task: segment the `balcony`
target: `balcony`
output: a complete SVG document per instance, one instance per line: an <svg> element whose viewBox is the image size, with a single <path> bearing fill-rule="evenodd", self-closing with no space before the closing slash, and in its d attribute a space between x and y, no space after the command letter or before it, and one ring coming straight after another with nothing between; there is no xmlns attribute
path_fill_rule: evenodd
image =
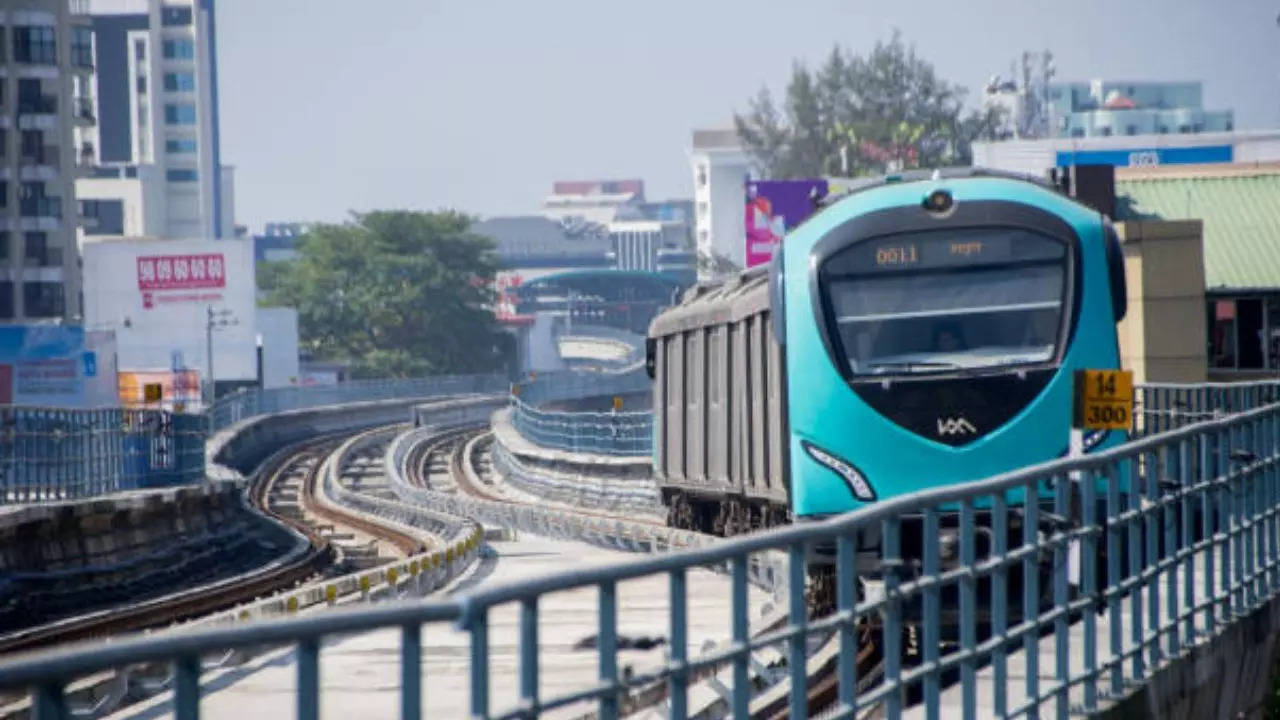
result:
<svg viewBox="0 0 1280 720"><path fill-rule="evenodd" d="M93 126L96 122L96 117L93 99L89 97L75 97L73 100L73 112L76 123L81 126Z"/></svg>
<svg viewBox="0 0 1280 720"><path fill-rule="evenodd" d="M57 110L57 100L55 96L51 95L40 95L34 96L18 97L18 114L56 114Z"/></svg>
<svg viewBox="0 0 1280 720"><path fill-rule="evenodd" d="M63 263L63 255L61 247L51 247L39 245L31 245L25 248L23 263L24 267L35 268L61 267Z"/></svg>
<svg viewBox="0 0 1280 720"><path fill-rule="evenodd" d="M19 156L19 163L22 165L44 165L57 167L59 165L60 155L58 146L50 145L46 145L41 147L21 150Z"/></svg>
<svg viewBox="0 0 1280 720"><path fill-rule="evenodd" d="M48 196L46 197L28 198L20 200L20 213L21 217L34 218L47 217L60 219L62 215L61 197Z"/></svg>

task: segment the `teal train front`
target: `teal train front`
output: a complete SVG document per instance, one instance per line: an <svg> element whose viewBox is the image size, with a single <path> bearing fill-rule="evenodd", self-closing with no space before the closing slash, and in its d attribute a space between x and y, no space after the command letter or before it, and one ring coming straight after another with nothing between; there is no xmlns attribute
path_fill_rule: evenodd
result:
<svg viewBox="0 0 1280 720"><path fill-rule="evenodd" d="M987 477L1061 456L1067 448L1073 370L1119 367L1116 326L1126 307L1122 250L1111 226L1098 212L1038 182L967 169L875 180L826 206L789 234L767 271L751 270L718 286L697 288L651 325L651 362L655 377L655 472L674 525L727 534L778 524L780 503L791 520L820 518L907 493ZM1084 439L1088 450L1123 442L1122 433L1098 433Z"/></svg>

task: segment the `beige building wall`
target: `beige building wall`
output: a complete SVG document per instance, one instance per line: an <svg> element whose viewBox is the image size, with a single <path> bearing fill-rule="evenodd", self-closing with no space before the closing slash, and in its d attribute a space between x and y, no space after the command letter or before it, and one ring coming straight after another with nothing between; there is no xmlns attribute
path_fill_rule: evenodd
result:
<svg viewBox="0 0 1280 720"><path fill-rule="evenodd" d="M1128 313L1118 328L1122 367L1133 370L1135 382L1202 382L1206 380L1207 358L1205 287L1203 256L1203 226L1200 220L1177 221L1130 221L1118 223L1117 229L1124 251L1128 297Z"/></svg>

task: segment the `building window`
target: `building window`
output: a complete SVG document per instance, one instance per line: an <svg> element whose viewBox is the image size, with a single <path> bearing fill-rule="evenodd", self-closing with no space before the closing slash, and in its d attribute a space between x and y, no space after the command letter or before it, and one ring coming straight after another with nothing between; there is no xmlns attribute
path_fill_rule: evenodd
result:
<svg viewBox="0 0 1280 720"><path fill-rule="evenodd" d="M698 187L705 187L707 184L707 167L704 165L699 165L697 171L697 183Z"/></svg>
<svg viewBox="0 0 1280 720"><path fill-rule="evenodd" d="M1126 125L1126 134L1131 136L1137 134L1137 126L1132 124Z"/></svg>
<svg viewBox="0 0 1280 720"><path fill-rule="evenodd" d="M135 60L139 62L145 61L146 57L146 42L143 40L136 40L134 47Z"/></svg>
<svg viewBox="0 0 1280 720"><path fill-rule="evenodd" d="M9 257L10 239L10 233L6 231L0 231L0 260L4 260L7 261Z"/></svg>
<svg viewBox="0 0 1280 720"><path fill-rule="evenodd" d="M14 318L14 283L11 281L0 281L0 319L4 319L8 320Z"/></svg>
<svg viewBox="0 0 1280 720"><path fill-rule="evenodd" d="M0 128L0 160L4 160L6 158L7 154L8 141L6 128ZM4 207L3 199L0 199L0 207Z"/></svg>
<svg viewBox="0 0 1280 720"><path fill-rule="evenodd" d="M194 125L196 122L196 109L194 104L186 103L171 103L165 105L165 123L172 125Z"/></svg>
<svg viewBox="0 0 1280 720"><path fill-rule="evenodd" d="M194 91L194 74L189 72L164 73L164 89L171 92L180 91Z"/></svg>
<svg viewBox="0 0 1280 720"><path fill-rule="evenodd" d="M92 51L93 33L92 28L81 26L72 26L71 60L74 65L86 68L92 68L94 64Z"/></svg>
<svg viewBox="0 0 1280 720"><path fill-rule="evenodd" d="M170 169L166 171L166 179L171 182L194 182L198 180L198 172L194 169Z"/></svg>
<svg viewBox="0 0 1280 720"><path fill-rule="evenodd" d="M1105 126L1098 129L1101 136L1112 136L1112 128L1109 126Z"/></svg>
<svg viewBox="0 0 1280 720"><path fill-rule="evenodd" d="M1158 128L1158 132L1161 134L1168 134L1169 130L1168 125L1160 125Z"/></svg>
<svg viewBox="0 0 1280 720"><path fill-rule="evenodd" d="M165 59L175 59L190 60L194 58L194 45L192 40L188 38L165 39L162 44L162 54Z"/></svg>
<svg viewBox="0 0 1280 720"><path fill-rule="evenodd" d="M191 26L193 18L192 10L190 7L176 6L164 6L161 11L162 25L166 27L183 26Z"/></svg>
<svg viewBox="0 0 1280 720"><path fill-rule="evenodd" d="M1184 134L1189 134L1191 131L1191 125L1179 125L1179 133Z"/></svg>
<svg viewBox="0 0 1280 720"><path fill-rule="evenodd" d="M0 63L7 61L6 48L6 35L0 30ZM1 86L4 83L0 83Z"/></svg>
<svg viewBox="0 0 1280 720"><path fill-rule="evenodd" d="M1231 121L1227 121L1224 126L1225 131L1229 132L1233 130L1233 124ZM0 98L0 104L2 104L2 98Z"/></svg>
<svg viewBox="0 0 1280 720"><path fill-rule="evenodd" d="M166 142L166 153L193 153L197 152L197 142L193 139L168 139Z"/></svg>
<svg viewBox="0 0 1280 720"><path fill-rule="evenodd" d="M63 315L65 305L63 284L59 282L28 282L23 284L24 303L26 317L55 317Z"/></svg>
<svg viewBox="0 0 1280 720"><path fill-rule="evenodd" d="M13 32L14 61L24 63L57 65L55 30L53 26L15 26Z"/></svg>
<svg viewBox="0 0 1280 720"><path fill-rule="evenodd" d="M25 232L24 237L24 264L29 267L60 267L62 263L62 253L60 247L50 247L46 233L42 232Z"/></svg>
<svg viewBox="0 0 1280 720"><path fill-rule="evenodd" d="M138 75L136 78L136 90L138 94L144 94L147 90L147 79L145 75Z"/></svg>
<svg viewBox="0 0 1280 720"><path fill-rule="evenodd" d="M9 190L7 181L0 180L0 209L4 209L8 207L8 200Z"/></svg>
<svg viewBox="0 0 1280 720"><path fill-rule="evenodd" d="M1080 127L1074 127L1071 131L1071 137L1085 137L1085 132L1084 128Z"/></svg>

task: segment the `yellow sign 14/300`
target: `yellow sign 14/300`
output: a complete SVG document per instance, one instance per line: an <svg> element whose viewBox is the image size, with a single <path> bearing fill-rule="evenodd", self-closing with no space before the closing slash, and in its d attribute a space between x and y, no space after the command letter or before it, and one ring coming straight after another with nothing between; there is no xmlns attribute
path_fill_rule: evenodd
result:
<svg viewBox="0 0 1280 720"><path fill-rule="evenodd" d="M1132 421L1133 395L1132 371L1124 370L1081 370L1075 372L1072 427L1084 429L1098 429L1129 430Z"/></svg>

